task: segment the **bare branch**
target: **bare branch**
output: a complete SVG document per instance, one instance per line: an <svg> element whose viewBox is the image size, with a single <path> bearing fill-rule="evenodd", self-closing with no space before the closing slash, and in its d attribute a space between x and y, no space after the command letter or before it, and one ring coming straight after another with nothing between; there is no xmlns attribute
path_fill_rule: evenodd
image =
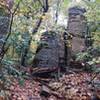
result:
<svg viewBox="0 0 100 100"><path fill-rule="evenodd" d="M9 29L7 37L6 37L1 50L0 55L0 64L2 60L9 47L8 46L6 50L5 51L5 46L7 42L7 41L10 36L12 32L12 27L14 15L19 7L20 3L22 0L20 0L17 5L16 8L15 8L13 13L11 13L10 24L9 25Z"/></svg>

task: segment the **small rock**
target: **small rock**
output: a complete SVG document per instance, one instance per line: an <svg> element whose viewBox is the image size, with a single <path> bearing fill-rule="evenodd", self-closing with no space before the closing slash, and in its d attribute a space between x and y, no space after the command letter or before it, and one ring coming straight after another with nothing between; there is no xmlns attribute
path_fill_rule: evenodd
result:
<svg viewBox="0 0 100 100"><path fill-rule="evenodd" d="M43 96L47 97L50 96L51 92L49 88L48 87L43 85L42 87L42 91L41 91L40 95Z"/></svg>

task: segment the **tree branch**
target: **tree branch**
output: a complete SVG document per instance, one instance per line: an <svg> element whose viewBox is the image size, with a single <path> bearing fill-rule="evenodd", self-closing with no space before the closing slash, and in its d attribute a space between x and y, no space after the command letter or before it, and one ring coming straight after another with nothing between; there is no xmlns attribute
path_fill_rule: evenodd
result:
<svg viewBox="0 0 100 100"><path fill-rule="evenodd" d="M5 51L5 46L7 42L7 41L10 36L12 32L12 27L14 15L19 7L20 3L22 0L20 0L17 5L13 12L14 13L11 13L10 21L8 34L7 37L6 37L1 50L0 55L0 64L2 60L9 47L8 46L6 50Z"/></svg>

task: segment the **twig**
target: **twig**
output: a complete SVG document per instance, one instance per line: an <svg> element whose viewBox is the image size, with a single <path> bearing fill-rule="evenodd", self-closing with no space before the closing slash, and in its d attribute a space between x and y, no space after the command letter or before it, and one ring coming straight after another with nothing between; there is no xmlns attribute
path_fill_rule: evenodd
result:
<svg viewBox="0 0 100 100"><path fill-rule="evenodd" d="M91 82L92 83L96 77L100 74L100 72L97 73L92 77Z"/></svg>
<svg viewBox="0 0 100 100"><path fill-rule="evenodd" d="M0 57L1 55L0 59L0 63L1 63L3 58L9 47L5 50L5 46L7 42L7 41L10 36L12 32L12 27L14 15L19 7L20 3L22 0L20 0L17 5L16 8L15 8L13 13L11 13L10 24L9 25L9 29L7 37L6 37L2 47L2 49L0 53Z"/></svg>

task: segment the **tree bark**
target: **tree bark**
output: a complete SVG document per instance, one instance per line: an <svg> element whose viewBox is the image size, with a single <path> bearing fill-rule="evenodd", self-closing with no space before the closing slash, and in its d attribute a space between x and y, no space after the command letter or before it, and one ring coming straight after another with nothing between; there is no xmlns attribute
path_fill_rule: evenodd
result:
<svg viewBox="0 0 100 100"><path fill-rule="evenodd" d="M7 41L9 38L12 32L12 29L13 19L16 12L19 7L20 3L22 0L20 0L17 5L13 12L11 14L10 20L9 29L7 37L6 37L2 47L1 49L0 56L0 64L2 60L9 47L9 45L5 50L5 48Z"/></svg>
<svg viewBox="0 0 100 100"><path fill-rule="evenodd" d="M38 30L41 24L43 19L42 16L45 16L45 14L48 10L49 6L48 5L48 0L43 0L43 12L40 18L41 19L37 19L39 20L37 21L35 26L37 26L33 28L32 34L33 36L36 32L37 33ZM21 64L22 66L26 66L25 63L26 59L29 49L30 48L26 48L22 57ZM32 38L32 36L29 42L29 46L30 46ZM39 0L40 4L42 2Z"/></svg>

